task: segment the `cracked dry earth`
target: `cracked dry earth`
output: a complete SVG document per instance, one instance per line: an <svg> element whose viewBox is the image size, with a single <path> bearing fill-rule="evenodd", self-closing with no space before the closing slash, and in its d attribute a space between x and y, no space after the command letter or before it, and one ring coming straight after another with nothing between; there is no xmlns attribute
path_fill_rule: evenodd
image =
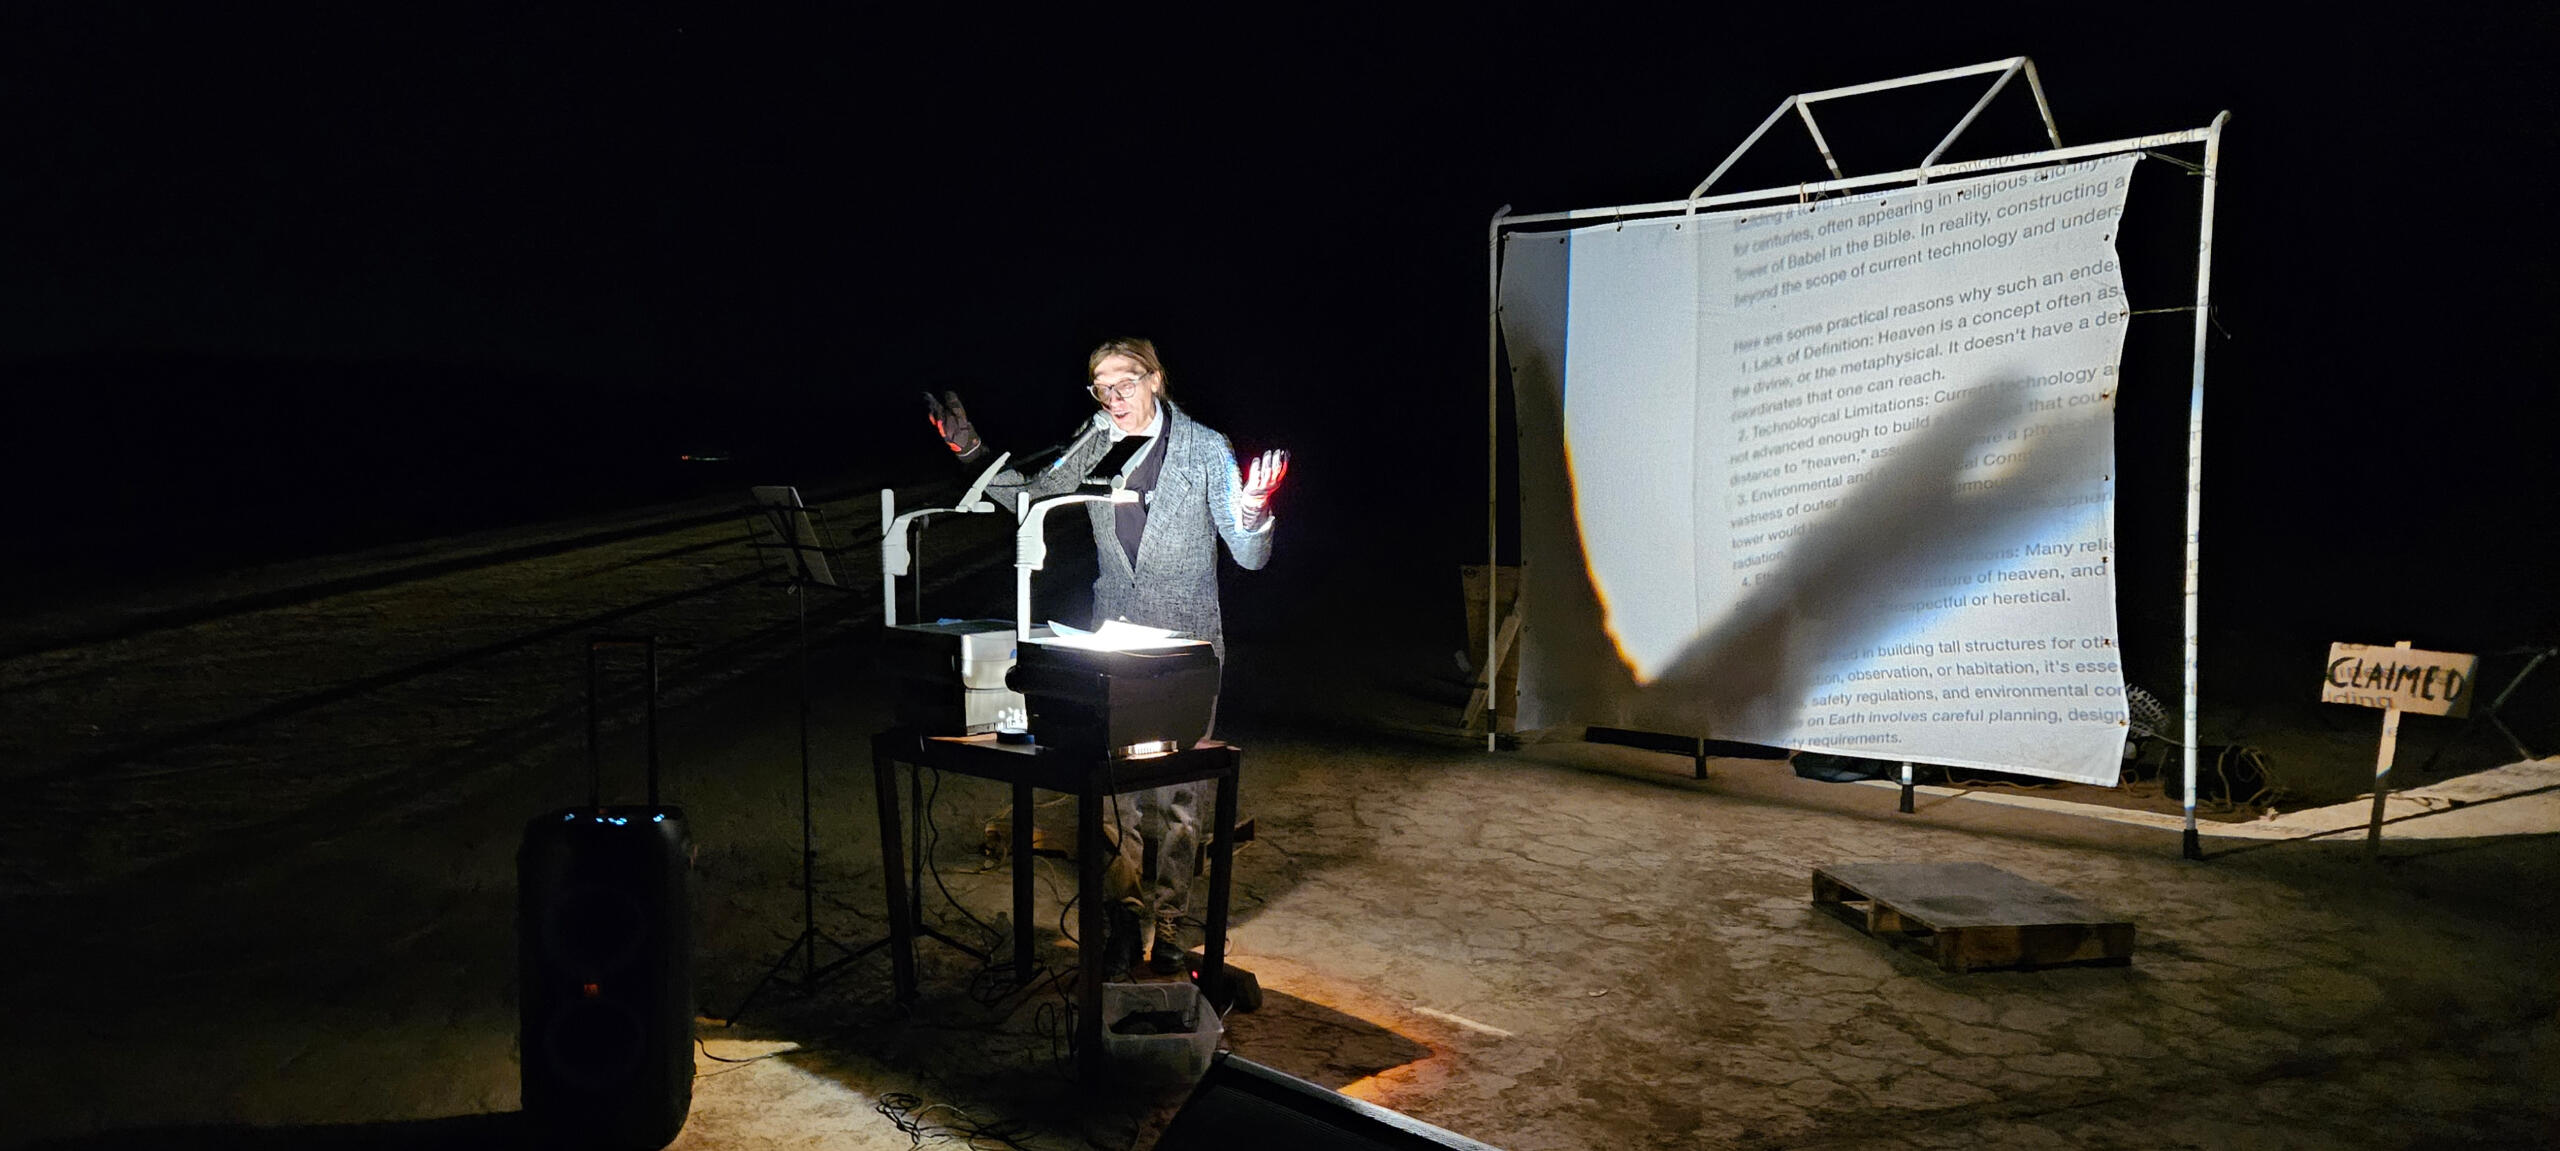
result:
<svg viewBox="0 0 2560 1151"><path fill-rule="evenodd" d="M2174 842L2050 818L1935 809L1896 817L1890 793L1835 794L1764 765L1729 764L1706 784L1677 778L1676 764L1594 748L1543 747L1510 759L1309 747L1290 756L1298 769L1248 794L1276 851L1248 850L1249 920L1235 933L1239 957L1271 986L1343 999L1432 1048L1431 1055L1354 1085L1354 1093L1513 1151L1601 1147L2266 1147L2547 1146L2560 1127L2560 991L2548 910L2510 904L2515 882L2549 884L2549 839L2367 865L2351 850L2264 852L2184 863ZM2133 965L1950 975L1814 911L1807 892L1811 867L1836 861L1977 859L2083 896L2139 924ZM1267 1049L1256 1018L1232 1021L1236 1049L1282 1066L1316 1052Z"/></svg>

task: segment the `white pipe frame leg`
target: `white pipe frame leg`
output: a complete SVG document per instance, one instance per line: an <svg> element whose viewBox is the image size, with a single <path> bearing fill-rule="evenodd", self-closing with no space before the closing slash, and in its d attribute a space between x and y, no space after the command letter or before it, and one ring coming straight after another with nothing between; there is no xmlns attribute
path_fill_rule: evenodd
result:
<svg viewBox="0 0 2560 1151"><path fill-rule="evenodd" d="M2192 379L2189 411L2183 609L2182 703L2184 854L2189 860L2202 858L2196 814L2199 728L2199 622L2201 491L2203 460L2203 421L2207 347L2210 330L2210 282L2220 134L2229 117L2228 111L2218 114L2206 130L2194 322Z"/></svg>
<svg viewBox="0 0 2560 1151"><path fill-rule="evenodd" d="M1499 621L1498 506L1498 454L1499 356L1500 283L1502 224L1512 207L1506 204L1495 212L1488 223L1488 297L1487 420L1488 484L1486 592L1486 647L1482 670L1486 695L1487 751L1497 750L1499 701L1496 695Z"/></svg>

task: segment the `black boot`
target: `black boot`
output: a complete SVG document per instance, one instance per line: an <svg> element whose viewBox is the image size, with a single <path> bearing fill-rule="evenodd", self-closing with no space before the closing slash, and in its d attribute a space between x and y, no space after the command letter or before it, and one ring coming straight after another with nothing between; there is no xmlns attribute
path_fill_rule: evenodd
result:
<svg viewBox="0 0 2560 1151"><path fill-rule="evenodd" d="M1185 969L1186 959L1174 921L1161 919L1155 924L1149 968L1155 974L1175 974Z"/></svg>

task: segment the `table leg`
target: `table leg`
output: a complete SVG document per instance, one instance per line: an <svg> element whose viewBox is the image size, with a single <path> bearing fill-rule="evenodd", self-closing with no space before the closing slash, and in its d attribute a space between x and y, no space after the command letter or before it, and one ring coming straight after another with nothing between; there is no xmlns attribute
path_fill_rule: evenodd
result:
<svg viewBox="0 0 2560 1151"><path fill-rule="evenodd" d="M1014 968L1017 981L1026 983L1032 978L1033 932L1033 851L1034 789L1029 782L1017 782L1012 785L1013 813L1011 855L1013 866Z"/></svg>
<svg viewBox="0 0 2560 1151"><path fill-rule="evenodd" d="M875 745L874 778L890 937L889 941L896 998L900 1003L912 1001L918 994L914 944L914 919L902 873L900 821L895 784L896 758L885 749Z"/></svg>
<svg viewBox="0 0 2560 1151"><path fill-rule="evenodd" d="M924 841L930 814L926 806L921 765L909 765L910 801L907 810L913 814L917 824L913 839L909 843L909 865L906 874L909 880L909 905L915 916L916 934L922 934L922 881L925 876Z"/></svg>
<svg viewBox="0 0 2560 1151"><path fill-rule="evenodd" d="M1203 964L1199 982L1210 999L1224 1008L1232 997L1225 965L1227 936L1231 903L1234 842L1240 772L1233 762L1217 779L1213 833L1210 855L1210 891Z"/></svg>
<svg viewBox="0 0 2560 1151"><path fill-rule="evenodd" d="M1099 787L1090 782L1078 795L1078 941L1079 967L1078 1007L1074 1038L1081 1079L1090 1086L1103 1082L1108 1073L1102 1048L1102 1008L1107 921L1106 906L1111 896L1105 888L1104 864L1106 844L1102 828L1102 798Z"/></svg>

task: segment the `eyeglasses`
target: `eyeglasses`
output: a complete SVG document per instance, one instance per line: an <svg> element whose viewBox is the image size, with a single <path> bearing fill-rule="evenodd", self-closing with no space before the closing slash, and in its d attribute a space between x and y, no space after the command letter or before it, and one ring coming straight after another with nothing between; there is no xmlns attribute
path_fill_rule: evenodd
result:
<svg viewBox="0 0 2560 1151"><path fill-rule="evenodd" d="M1113 400L1124 400L1138 392L1141 386L1153 373L1145 373L1117 383L1108 385L1096 383L1087 389L1097 402L1107 403Z"/></svg>

